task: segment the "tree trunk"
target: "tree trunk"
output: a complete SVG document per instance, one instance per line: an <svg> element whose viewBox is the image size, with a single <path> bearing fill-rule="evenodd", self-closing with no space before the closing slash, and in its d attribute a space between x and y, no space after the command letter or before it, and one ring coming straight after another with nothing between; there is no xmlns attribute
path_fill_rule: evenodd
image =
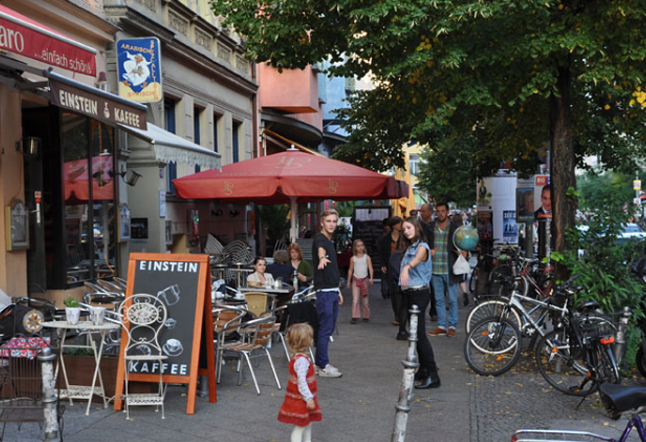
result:
<svg viewBox="0 0 646 442"><path fill-rule="evenodd" d="M575 223L576 202L574 198L567 196L569 188L576 189L575 165L575 158L572 133L571 102L571 73L567 67L559 68L557 85L558 95L552 94L550 101L551 171L551 192L553 220L552 237L553 250L563 253L568 247L568 242L565 235L568 227L573 227ZM555 277L562 280L567 278L567 270L561 265L557 265Z"/></svg>

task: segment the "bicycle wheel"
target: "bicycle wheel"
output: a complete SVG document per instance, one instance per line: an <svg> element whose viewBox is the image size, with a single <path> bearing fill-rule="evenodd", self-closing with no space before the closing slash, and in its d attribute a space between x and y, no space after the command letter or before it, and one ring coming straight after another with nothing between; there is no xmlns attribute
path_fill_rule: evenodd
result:
<svg viewBox="0 0 646 442"><path fill-rule="evenodd" d="M608 383L617 384L621 383L621 375L618 367L611 346L598 343L596 345L596 358L595 356L597 384Z"/></svg>
<svg viewBox="0 0 646 442"><path fill-rule="evenodd" d="M468 289L471 294L477 296L477 285L480 271L478 266L476 266L471 273L469 280Z"/></svg>
<svg viewBox="0 0 646 442"><path fill-rule="evenodd" d="M521 337L517 327L511 322L506 319L501 320L495 317L485 319L474 326L466 338L464 351L466 361L470 368L480 375L486 375L497 376L506 372L518 361L521 351ZM480 349L486 349L485 353Z"/></svg>
<svg viewBox="0 0 646 442"><path fill-rule="evenodd" d="M549 332L539 340L535 351L536 361L541 374L549 384L557 390L568 395L579 396L586 396L597 391L598 387L585 361L584 351L577 345L571 345L568 333L565 329L557 329Z"/></svg>
<svg viewBox="0 0 646 442"><path fill-rule="evenodd" d="M642 348L639 348L636 355L636 365L639 371L644 378L646 378L646 356Z"/></svg>
<svg viewBox="0 0 646 442"><path fill-rule="evenodd" d="M501 298L493 298L476 304L468 313L465 324L465 332L468 334L473 326L486 318L495 317L499 317L504 309L508 304L507 299ZM511 308L507 319L511 321L520 330L522 326L522 321L520 316L514 308Z"/></svg>

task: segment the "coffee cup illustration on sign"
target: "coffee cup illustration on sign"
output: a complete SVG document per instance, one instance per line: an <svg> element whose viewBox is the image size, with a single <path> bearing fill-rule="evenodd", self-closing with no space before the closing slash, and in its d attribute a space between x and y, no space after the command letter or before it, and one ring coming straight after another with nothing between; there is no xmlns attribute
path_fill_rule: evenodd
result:
<svg viewBox="0 0 646 442"><path fill-rule="evenodd" d="M166 355L173 357L180 356L183 351L183 345L179 340L175 339L168 339L164 345L163 350Z"/></svg>
<svg viewBox="0 0 646 442"><path fill-rule="evenodd" d="M176 304L180 299L180 292L179 288L177 284L173 284L158 292L157 298L162 300L167 306L171 306Z"/></svg>
<svg viewBox="0 0 646 442"><path fill-rule="evenodd" d="M172 318L168 318L164 324L167 329L171 330L175 328L177 324L177 322L176 320Z"/></svg>

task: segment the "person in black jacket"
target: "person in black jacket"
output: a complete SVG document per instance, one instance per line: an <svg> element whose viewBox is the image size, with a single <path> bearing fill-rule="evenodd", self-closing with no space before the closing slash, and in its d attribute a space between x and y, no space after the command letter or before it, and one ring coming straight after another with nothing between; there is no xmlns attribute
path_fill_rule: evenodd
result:
<svg viewBox="0 0 646 442"><path fill-rule="evenodd" d="M380 254L381 270L385 277L388 288L388 295L391 299L392 306L394 314L394 318L393 325L400 325L400 317L401 295L395 275L399 271L389 264L392 252L399 249L399 242L401 234L402 218L398 216L393 216L388 221L391 231L382 238L380 245Z"/></svg>
<svg viewBox="0 0 646 442"><path fill-rule="evenodd" d="M436 219L429 227L429 243L433 260L433 275L431 279L435 296L438 320L438 325L436 329L428 333L431 336L444 336L455 337L458 319L457 289L462 277L453 273L453 266L460 252L456 249L453 243L453 237L458 226L448 219L449 209L447 203L439 203L436 207ZM445 294L446 292L449 305L449 314L447 319L445 303Z"/></svg>

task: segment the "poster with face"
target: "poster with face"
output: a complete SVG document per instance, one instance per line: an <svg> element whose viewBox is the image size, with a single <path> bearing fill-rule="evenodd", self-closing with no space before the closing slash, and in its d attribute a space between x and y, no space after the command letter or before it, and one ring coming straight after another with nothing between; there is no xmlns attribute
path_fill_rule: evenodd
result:
<svg viewBox="0 0 646 442"><path fill-rule="evenodd" d="M534 206L536 209L534 212L534 218L538 221L552 219L552 209L551 190L550 175L536 175L534 178Z"/></svg>

